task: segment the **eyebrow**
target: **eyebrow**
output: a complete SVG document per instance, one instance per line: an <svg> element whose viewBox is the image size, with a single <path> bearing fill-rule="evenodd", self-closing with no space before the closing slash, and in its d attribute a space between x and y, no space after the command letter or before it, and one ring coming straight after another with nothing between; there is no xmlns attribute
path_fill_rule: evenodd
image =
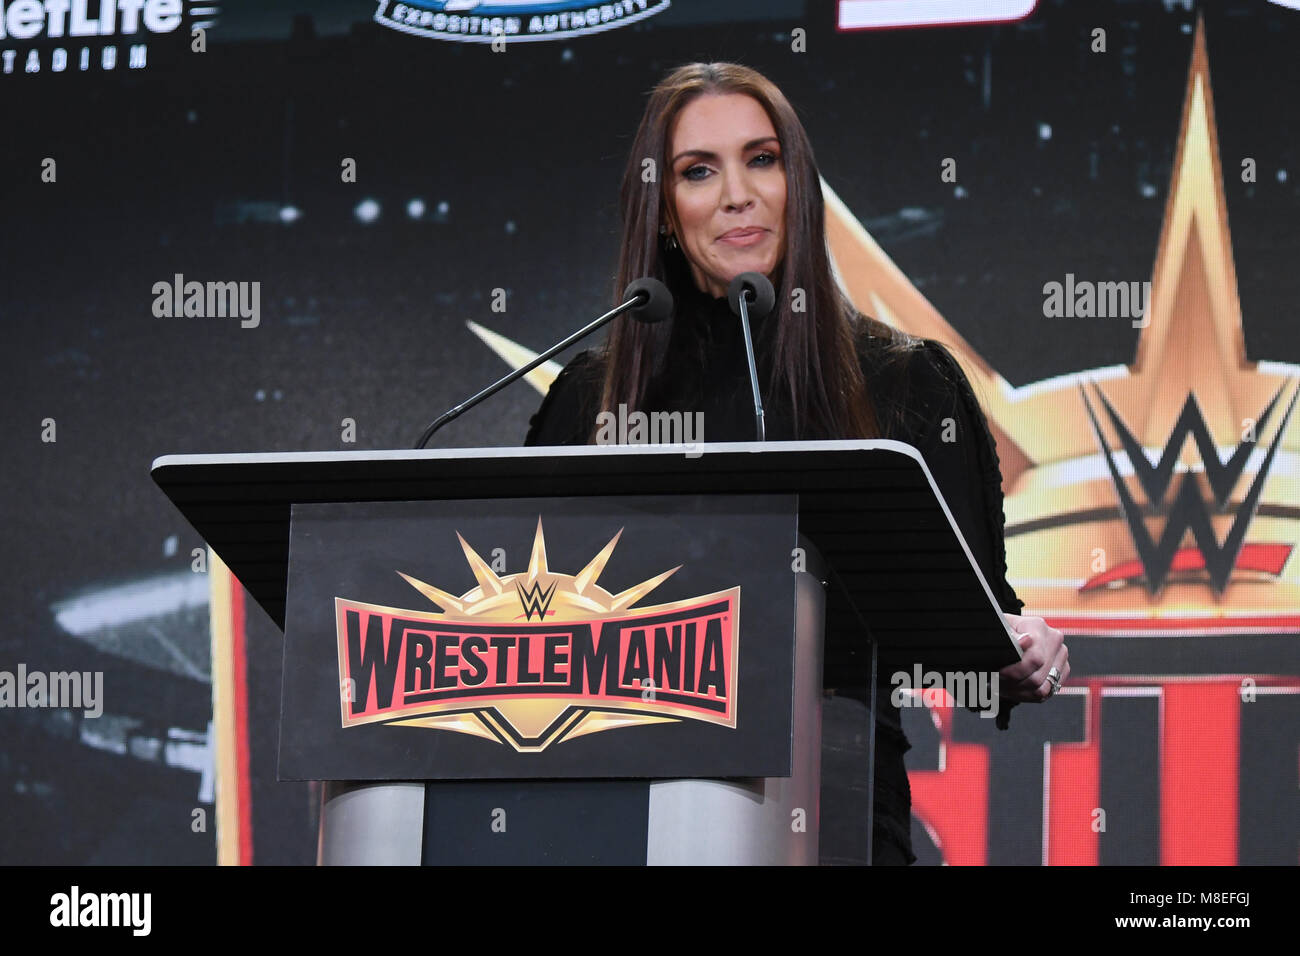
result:
<svg viewBox="0 0 1300 956"><path fill-rule="evenodd" d="M707 150L694 149L683 151L672 159L671 164L675 165L682 157L691 156L707 159L717 159L717 154ZM777 136L773 135L756 138L746 142L742 148L742 152L746 152L758 146L771 141L781 145Z"/></svg>

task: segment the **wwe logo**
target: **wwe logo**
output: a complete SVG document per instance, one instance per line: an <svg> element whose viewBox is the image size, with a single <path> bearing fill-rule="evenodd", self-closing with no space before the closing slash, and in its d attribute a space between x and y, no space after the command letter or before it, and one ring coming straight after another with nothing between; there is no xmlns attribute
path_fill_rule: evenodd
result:
<svg viewBox="0 0 1300 956"><path fill-rule="evenodd" d="M527 620L531 620L535 611L539 620L544 620L546 613L555 591L556 582L552 581L551 585L543 592L539 582L534 582L527 590L520 584L516 583L516 588L520 598Z"/></svg>
<svg viewBox="0 0 1300 956"><path fill-rule="evenodd" d="M1105 439L1089 396L1081 385L1080 391L1096 438L1105 458L1135 547L1145 573L1146 588L1153 596L1163 588L1185 534L1190 530L1215 593L1222 594L1243 546L1247 529L1257 510L1266 480L1300 392L1300 386L1294 390L1280 425L1221 545L1216 539L1207 502L1203 501L1194 473L1184 473L1167 512L1167 521L1158 541L1154 540L1142 518L1142 512L1119 473L1114 456ZM1226 461L1221 461L1194 395L1189 394L1159 461L1154 464L1097 385L1092 386L1155 513L1161 512L1185 438L1192 436L1204 465L1204 473L1213 494L1216 513L1228 513L1230 496L1255 446L1254 438L1241 441ZM1282 385L1259 416L1258 431L1264 431L1288 383Z"/></svg>

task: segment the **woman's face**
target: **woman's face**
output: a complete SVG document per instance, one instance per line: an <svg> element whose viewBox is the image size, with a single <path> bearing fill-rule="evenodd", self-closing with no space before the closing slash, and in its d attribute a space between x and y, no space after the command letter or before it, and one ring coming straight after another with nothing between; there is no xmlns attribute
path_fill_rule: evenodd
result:
<svg viewBox="0 0 1300 956"><path fill-rule="evenodd" d="M716 297L724 295L731 280L741 272L756 271L769 276L780 263L784 250L786 179L780 144L767 113L758 101L745 94L710 94L697 97L679 112L669 132L670 171L666 192L669 207L668 228L677 237L698 287Z"/></svg>

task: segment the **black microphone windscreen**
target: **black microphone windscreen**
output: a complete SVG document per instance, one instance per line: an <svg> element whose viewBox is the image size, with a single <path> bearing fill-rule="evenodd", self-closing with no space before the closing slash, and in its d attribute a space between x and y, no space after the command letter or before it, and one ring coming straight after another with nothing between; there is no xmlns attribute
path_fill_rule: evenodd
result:
<svg viewBox="0 0 1300 956"><path fill-rule="evenodd" d="M624 292L624 302L640 294L646 298L643 303L630 309L627 314L644 323L657 323L670 317L673 310L673 296L667 286L659 280L652 277L644 277L631 282Z"/></svg>
<svg viewBox="0 0 1300 956"><path fill-rule="evenodd" d="M747 309L750 320L763 318L771 312L775 304L776 294L771 282L761 273L752 271L739 274L729 284L727 298L732 311L735 315L740 316L740 297L744 292L749 292Z"/></svg>

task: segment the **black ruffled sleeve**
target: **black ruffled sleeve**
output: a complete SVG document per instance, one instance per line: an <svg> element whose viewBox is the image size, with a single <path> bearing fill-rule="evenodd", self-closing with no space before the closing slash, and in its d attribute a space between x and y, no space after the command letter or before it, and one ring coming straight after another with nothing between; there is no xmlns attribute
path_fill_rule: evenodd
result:
<svg viewBox="0 0 1300 956"><path fill-rule="evenodd" d="M1019 614L1024 606L1007 580L1004 529L1005 518L999 458L987 422L970 384L959 364L941 344L927 339L911 350L907 373L911 401L907 419L914 434L897 436L915 446L922 454L1002 612ZM997 727L1006 730L1013 701L1002 700L996 720Z"/></svg>
<svg viewBox="0 0 1300 956"><path fill-rule="evenodd" d="M594 352L589 350L578 354L561 371L552 384L537 411L530 419L528 431L524 441L524 446L586 445L594 429L601 385L600 363Z"/></svg>

